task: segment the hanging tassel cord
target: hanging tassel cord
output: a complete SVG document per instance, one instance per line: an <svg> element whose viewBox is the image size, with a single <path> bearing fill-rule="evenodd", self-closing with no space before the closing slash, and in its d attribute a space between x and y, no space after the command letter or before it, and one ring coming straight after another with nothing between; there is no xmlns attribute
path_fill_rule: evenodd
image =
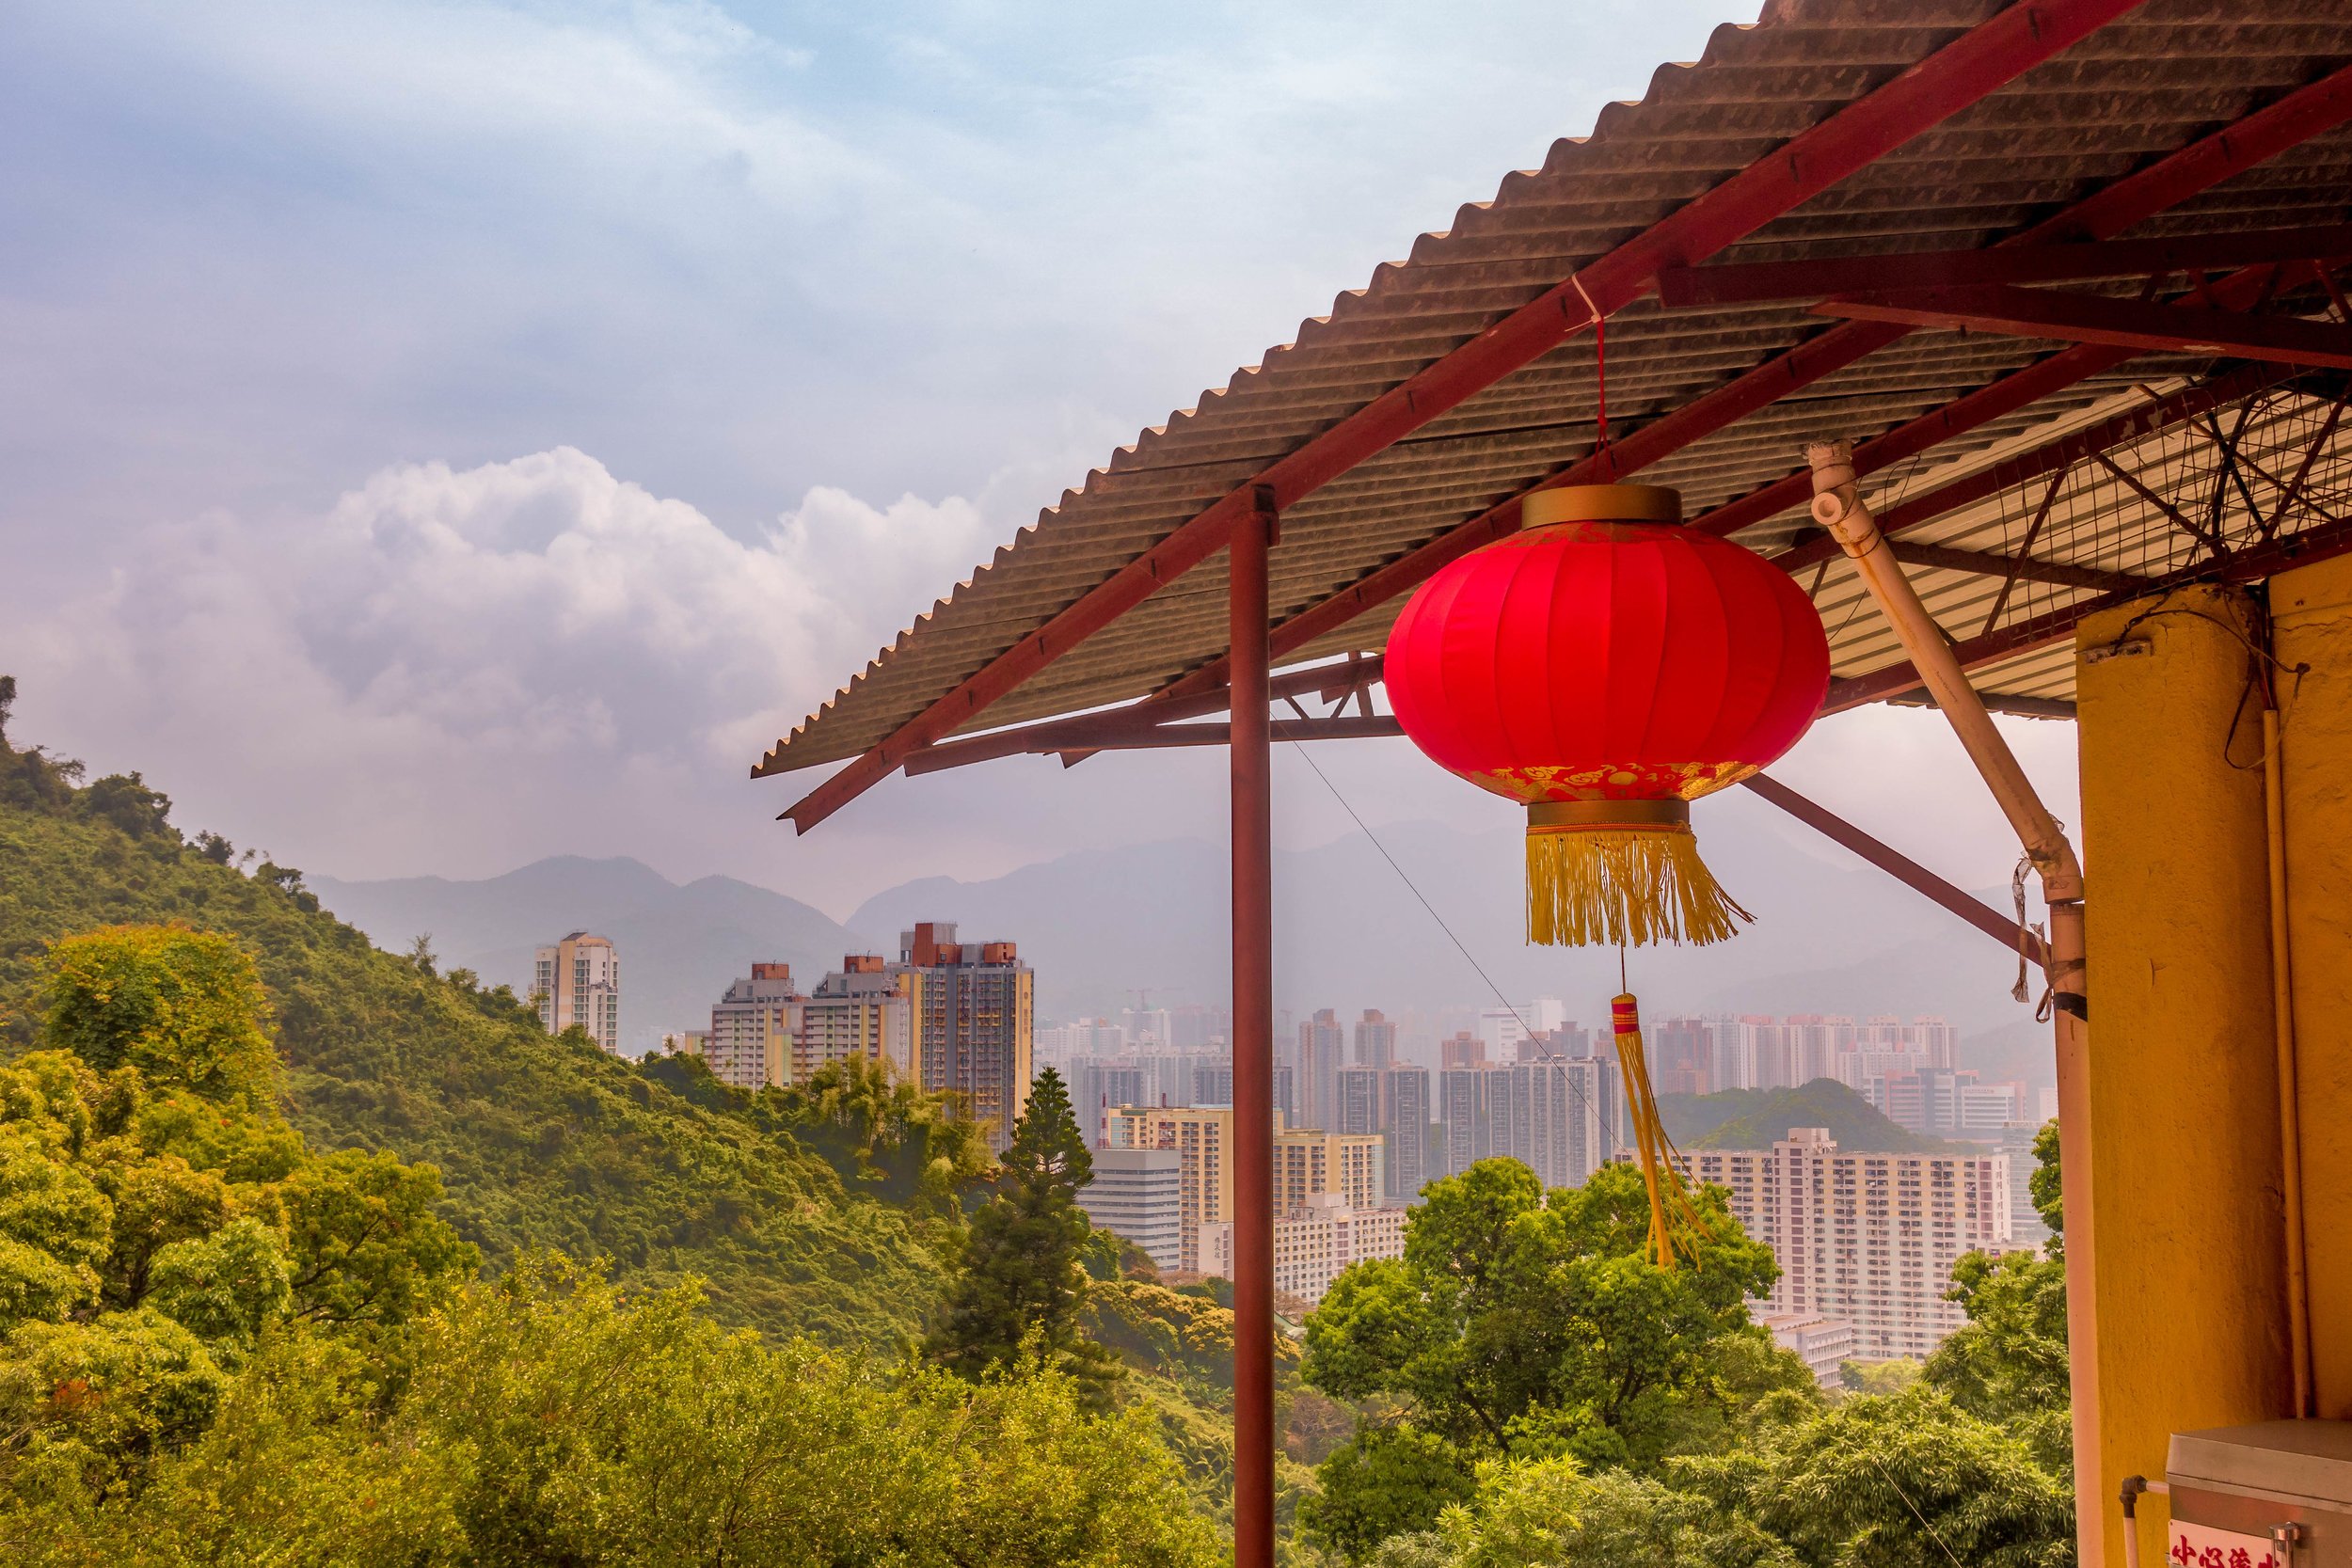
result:
<svg viewBox="0 0 2352 1568"><path fill-rule="evenodd" d="M1532 832L1527 838L1528 940L1537 945L1642 945L1659 942L1707 944L1730 939L1753 916L1724 892L1700 857L1694 836L1686 830L1660 832L1613 829Z"/></svg>
<svg viewBox="0 0 2352 1568"><path fill-rule="evenodd" d="M1613 1012L1619 1062L1651 1211L1648 1253L1651 1261L1664 1271L1677 1268L1680 1255L1686 1255L1693 1267L1700 1263L1699 1244L1717 1240L1680 1170L1681 1155L1664 1127L1648 1073L1636 1001L1629 991L1613 1000Z"/></svg>

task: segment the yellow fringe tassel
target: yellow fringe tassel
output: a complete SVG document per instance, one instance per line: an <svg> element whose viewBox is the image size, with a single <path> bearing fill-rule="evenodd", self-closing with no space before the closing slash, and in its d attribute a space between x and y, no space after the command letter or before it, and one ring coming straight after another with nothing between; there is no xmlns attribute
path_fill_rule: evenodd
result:
<svg viewBox="0 0 2352 1568"><path fill-rule="evenodd" d="M1678 1163L1681 1157L1665 1131L1649 1081L1635 997L1622 993L1612 1002L1615 1042L1627 1097L1628 1113L1649 1200L1650 1217L1646 1252L1650 1261L1665 1271L1677 1268L1678 1255L1687 1254L1694 1266L1699 1262L1699 1243L1716 1239L1691 1194Z"/></svg>
<svg viewBox="0 0 2352 1568"><path fill-rule="evenodd" d="M1540 945L1640 945L1661 942L1704 944L1728 940L1752 916L1723 890L1699 856L1694 835L1685 827L1534 829L1527 835L1528 941Z"/></svg>

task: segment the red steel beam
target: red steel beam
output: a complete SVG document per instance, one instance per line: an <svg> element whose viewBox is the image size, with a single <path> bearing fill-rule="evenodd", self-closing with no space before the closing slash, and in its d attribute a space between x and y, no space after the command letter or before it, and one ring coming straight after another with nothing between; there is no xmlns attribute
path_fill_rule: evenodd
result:
<svg viewBox="0 0 2352 1568"><path fill-rule="evenodd" d="M1099 747L1119 749L1120 741L1158 726L1227 709L1230 691L1221 686L1183 700L1150 705L1140 704L1064 719L1057 719L936 744L910 755L903 766L910 777L1015 754L1063 752ZM1269 696L1278 699L1314 694L1327 701L1380 680L1383 661L1376 657L1313 666L1271 676Z"/></svg>
<svg viewBox="0 0 2352 1568"><path fill-rule="evenodd" d="M1229 721L1143 726L1120 734L1097 736L1082 747L1089 752L1170 749L1228 744L1232 727ZM1375 714L1369 717L1351 715L1300 719L1269 717L1273 736L1278 742L1397 737L1406 733L1392 716ZM1036 753L1058 752L1074 748L1049 743L1030 745L1024 750Z"/></svg>
<svg viewBox="0 0 2352 1568"><path fill-rule="evenodd" d="M2226 407L2287 378L2288 373L2270 365L2242 366L2196 386L2126 410L2099 422L1887 508L1881 515L1882 531L1891 536L2040 478L2054 477L2080 462L2111 449L2137 444L2178 423L2191 422L2215 408ZM1793 573L1839 554L1838 546L1823 533L1772 558L1775 563Z"/></svg>
<svg viewBox="0 0 2352 1568"><path fill-rule="evenodd" d="M2016 556L1889 539L1887 546L1895 559L1907 564L1986 576L2048 582L2058 585L2104 592L2133 591L2149 579L2128 573Z"/></svg>
<svg viewBox="0 0 2352 1568"><path fill-rule="evenodd" d="M1715 307L1953 286L2049 282L2163 276L2190 271L2232 270L2259 263L2352 257L2352 226L2284 229L2151 240L2042 245L2010 244L1965 250L1899 253L1665 270L1659 277L1660 299L1670 308Z"/></svg>
<svg viewBox="0 0 2352 1568"><path fill-rule="evenodd" d="M1969 330L2123 348L2135 354L2160 351L2204 352L2290 365L2339 369L2352 368L2352 327L2281 316L2262 316L2175 304L2158 304L2003 284L1978 284L1830 299L1812 307L1816 314L1932 328Z"/></svg>
<svg viewBox="0 0 2352 1568"><path fill-rule="evenodd" d="M2045 698L1998 693L1979 693L1979 700L1988 711L1994 714L2045 721L2074 721L2078 716L2076 702L2069 699ZM1932 697L1922 689L1884 698L1886 705L1934 709L1940 706Z"/></svg>
<svg viewBox="0 0 2352 1568"><path fill-rule="evenodd" d="M1858 475L1877 471L2129 361L2141 351L2092 343L2067 349L2011 373L1852 449L1853 467ZM1689 526L1705 532L1725 536L1810 500L1811 474L1800 470L1702 515ZM2263 295L2271 279L2272 268L2262 266L2244 270L2216 283L2210 292L2227 308L2249 307Z"/></svg>
<svg viewBox="0 0 2352 1568"><path fill-rule="evenodd" d="M1528 494L1557 485L1613 482L1653 464L1908 335L1910 328L1883 324L1845 322L1457 525L1277 626L1272 642L1276 657L1296 650L1389 599L1408 591L1456 558L1518 530L1520 505ZM2352 66L2348 66L2153 164L2000 244L1994 249L2105 239L2352 119ZM1223 685L1222 661L1213 661L1170 684L1156 700L1173 700Z"/></svg>
<svg viewBox="0 0 2352 1568"><path fill-rule="evenodd" d="M1956 644L1954 650L1963 668L1977 668L2044 647L2068 637L2079 621L2096 612L2195 582L2258 580L2296 565L2328 559L2352 551L2352 521L2325 525L2234 552L2221 562L2209 561L2149 580L2139 588L2084 600ZM1826 716L1914 689L1921 683L1911 663L1901 660L1856 676L1833 681L1820 710Z"/></svg>
<svg viewBox="0 0 2352 1568"><path fill-rule="evenodd" d="M2047 965L2043 944L2038 937L1961 888L1792 789L1758 772L1740 781L1745 787L1898 879L1996 941L2013 954L2023 949L2033 964Z"/></svg>
<svg viewBox="0 0 2352 1568"><path fill-rule="evenodd" d="M2088 36L2142 0L2020 0L1888 82L1711 189L1315 436L1200 514L927 707L782 814L803 833L899 767L909 753L942 737L1225 545L1235 525L1263 502L1279 512L1484 389L1556 348L1569 336L1638 297L1664 266L1692 266L1758 229ZM756 779L787 770L781 741L751 771Z"/></svg>

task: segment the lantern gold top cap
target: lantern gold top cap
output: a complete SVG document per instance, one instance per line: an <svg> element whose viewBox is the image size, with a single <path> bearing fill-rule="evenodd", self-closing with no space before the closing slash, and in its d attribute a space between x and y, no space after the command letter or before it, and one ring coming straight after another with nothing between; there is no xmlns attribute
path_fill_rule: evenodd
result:
<svg viewBox="0 0 2352 1568"><path fill-rule="evenodd" d="M1664 486L1619 483L1562 486L1537 491L1522 502L1522 527L1532 529L1559 523L1625 521L1679 524L1682 519L1679 491Z"/></svg>

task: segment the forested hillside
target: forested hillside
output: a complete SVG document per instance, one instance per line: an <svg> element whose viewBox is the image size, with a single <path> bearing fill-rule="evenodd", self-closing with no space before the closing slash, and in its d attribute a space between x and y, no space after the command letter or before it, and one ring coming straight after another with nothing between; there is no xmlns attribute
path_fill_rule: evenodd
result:
<svg viewBox="0 0 2352 1568"><path fill-rule="evenodd" d="M1762 1090L1732 1090L1708 1095L1660 1095L1660 1108L1670 1134L1683 1148L1767 1149L1797 1127L1825 1128L1842 1149L1883 1153L1936 1153L1953 1150L1947 1141L1911 1132L1889 1119L1846 1085L1832 1079L1818 1079L1795 1087Z"/></svg>
<svg viewBox="0 0 2352 1568"><path fill-rule="evenodd" d="M230 845L205 833L185 841L168 818L169 801L135 774L82 784L74 768L9 744L0 730L0 1053L25 1050L36 1037L38 966L53 940L103 925L175 921L232 935L254 955L275 1010L286 1116L317 1148L382 1149L438 1167L447 1192L441 1212L496 1268L531 1246L555 1247L577 1259L611 1257L622 1280L649 1287L700 1275L722 1320L810 1334L837 1344L878 1344L918 1333L943 1268L919 1221L896 1205L848 1192L834 1167L775 1126L716 1102L701 1106L580 1038L549 1039L510 992L374 949L362 934L321 912L294 868L244 863Z"/></svg>

